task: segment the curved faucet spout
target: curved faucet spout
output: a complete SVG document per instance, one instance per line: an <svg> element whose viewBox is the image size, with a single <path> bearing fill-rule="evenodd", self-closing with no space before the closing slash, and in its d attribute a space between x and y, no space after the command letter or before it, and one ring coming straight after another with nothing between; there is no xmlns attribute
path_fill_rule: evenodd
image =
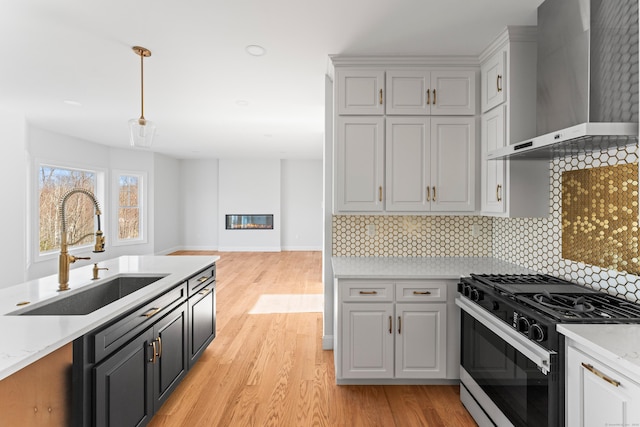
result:
<svg viewBox="0 0 640 427"><path fill-rule="evenodd" d="M69 268L70 264L79 259L91 259L86 257L76 257L68 254L67 231L67 226L65 208L67 200L74 194L83 194L91 199L95 207L95 213L97 217L97 229L95 233L95 238L94 253L104 252L105 240L100 223L100 217L101 213L99 203L94 195L91 191L81 188L74 188L63 195L60 200L59 209L59 214L61 222L61 240L59 262L59 291L68 290ZM83 236L79 241L87 236ZM76 241L70 244L78 243Z"/></svg>

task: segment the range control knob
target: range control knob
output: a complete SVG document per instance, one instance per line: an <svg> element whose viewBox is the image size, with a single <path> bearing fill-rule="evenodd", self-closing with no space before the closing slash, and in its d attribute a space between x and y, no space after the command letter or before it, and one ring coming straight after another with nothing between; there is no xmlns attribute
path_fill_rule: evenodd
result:
<svg viewBox="0 0 640 427"><path fill-rule="evenodd" d="M463 295L467 297L471 297L470 296L472 290L472 286L467 284L466 283L463 287Z"/></svg>
<svg viewBox="0 0 640 427"><path fill-rule="evenodd" d="M492 304L492 309L493 311L497 311L500 307L499 303L497 301L493 301Z"/></svg>
<svg viewBox="0 0 640 427"><path fill-rule="evenodd" d="M479 301L481 298L481 292L476 289L472 289L470 292L470 299L473 301Z"/></svg>
<svg viewBox="0 0 640 427"><path fill-rule="evenodd" d="M531 325L531 323L527 317L521 316L522 317L518 317L517 326L517 330L520 332L525 333L525 334L529 332Z"/></svg>
<svg viewBox="0 0 640 427"><path fill-rule="evenodd" d="M540 324L533 324L530 329L530 338L537 342L541 342L545 341L547 337L546 334L545 329L544 327L539 325Z"/></svg>

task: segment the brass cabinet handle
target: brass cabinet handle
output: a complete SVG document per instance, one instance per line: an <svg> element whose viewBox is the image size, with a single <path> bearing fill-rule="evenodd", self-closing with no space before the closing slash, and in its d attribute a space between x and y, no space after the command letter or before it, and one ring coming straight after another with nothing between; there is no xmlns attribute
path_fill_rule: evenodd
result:
<svg viewBox="0 0 640 427"><path fill-rule="evenodd" d="M383 103L383 89L380 89L379 92L379 104L382 105Z"/></svg>
<svg viewBox="0 0 640 427"><path fill-rule="evenodd" d="M430 91L431 90L427 89L426 94L426 104L429 105L430 103Z"/></svg>
<svg viewBox="0 0 640 427"><path fill-rule="evenodd" d="M161 308L153 308L143 314L141 315L147 318L149 318L151 317L161 310Z"/></svg>
<svg viewBox="0 0 640 427"><path fill-rule="evenodd" d="M400 336L401 332L401 316L398 316L398 333Z"/></svg>
<svg viewBox="0 0 640 427"><path fill-rule="evenodd" d="M392 316L389 316L389 334L392 334Z"/></svg>
<svg viewBox="0 0 640 427"><path fill-rule="evenodd" d="M429 202L430 200L430 188L428 185L426 188L426 201Z"/></svg>
<svg viewBox="0 0 640 427"><path fill-rule="evenodd" d="M377 295L377 291L359 291L359 294L364 295Z"/></svg>
<svg viewBox="0 0 640 427"><path fill-rule="evenodd" d="M502 201L501 192L502 187L499 183L496 188L496 198L498 202Z"/></svg>
<svg viewBox="0 0 640 427"><path fill-rule="evenodd" d="M434 201L435 203L436 199L436 187L434 186L432 188L433 190L433 194L432 201Z"/></svg>
<svg viewBox="0 0 640 427"><path fill-rule="evenodd" d="M500 92L502 91L502 77L501 75L497 75L496 83L497 87L497 91Z"/></svg>
<svg viewBox="0 0 640 427"><path fill-rule="evenodd" d="M157 353L158 358L161 358L162 356L162 342L161 337L158 336L156 339L158 343L158 355Z"/></svg>
<svg viewBox="0 0 640 427"><path fill-rule="evenodd" d="M436 105L436 89L434 89L433 92L433 105Z"/></svg>
<svg viewBox="0 0 640 427"><path fill-rule="evenodd" d="M151 363L156 363L157 353L156 341L154 339L150 344L149 342L149 346L152 347L152 358L148 360Z"/></svg>
<svg viewBox="0 0 640 427"><path fill-rule="evenodd" d="M591 365L583 362L582 366L589 371L610 384L616 387L618 387L622 384L620 382L609 377L595 368Z"/></svg>
<svg viewBox="0 0 640 427"><path fill-rule="evenodd" d="M429 295L432 293L429 291L413 291L413 294L416 295Z"/></svg>
<svg viewBox="0 0 640 427"><path fill-rule="evenodd" d="M199 293L199 295L207 295L209 293L210 289L209 288L206 288L202 289Z"/></svg>
<svg viewBox="0 0 640 427"><path fill-rule="evenodd" d="M208 280L209 278L210 277L202 276L204 277L200 277L198 280L199 283L202 283Z"/></svg>
<svg viewBox="0 0 640 427"><path fill-rule="evenodd" d="M382 202L383 193L382 192L382 186L379 186L379 201Z"/></svg>

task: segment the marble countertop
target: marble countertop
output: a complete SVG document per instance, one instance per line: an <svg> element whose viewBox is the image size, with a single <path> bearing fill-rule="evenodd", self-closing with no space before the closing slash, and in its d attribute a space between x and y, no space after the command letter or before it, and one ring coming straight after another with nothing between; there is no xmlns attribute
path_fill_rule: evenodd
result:
<svg viewBox="0 0 640 427"><path fill-rule="evenodd" d="M473 273L512 274L530 274L536 272L514 264L488 257L418 257L414 258L396 257L333 257L332 262L334 277L340 279L352 278L357 279L389 279L393 278L402 279L457 279Z"/></svg>
<svg viewBox="0 0 640 427"><path fill-rule="evenodd" d="M557 326L558 332L578 343L601 357L608 359L615 364L612 368L620 371L624 374L630 375L636 381L640 383L640 325L636 324L563 324Z"/></svg>
<svg viewBox="0 0 640 427"><path fill-rule="evenodd" d="M0 328L2 335L0 342L0 380L10 375L119 315L167 290L218 260L219 256L125 256L100 262L98 267L105 267L109 269L100 271L100 280L91 281L93 264L70 270L70 290L62 293L58 292L57 274L10 287L0 289ZM106 306L86 315L44 316L40 315L22 316L7 314L24 308L15 305L20 302L29 301L31 307L43 301L66 296L90 287L98 286L108 280L123 274L152 275L167 275L161 279Z"/></svg>

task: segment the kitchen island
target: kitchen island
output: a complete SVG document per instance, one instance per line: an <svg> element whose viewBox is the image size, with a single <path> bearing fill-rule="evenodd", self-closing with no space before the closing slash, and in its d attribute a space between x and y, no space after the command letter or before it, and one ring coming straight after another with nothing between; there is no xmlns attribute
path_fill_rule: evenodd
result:
<svg viewBox="0 0 640 427"><path fill-rule="evenodd" d="M64 386L54 386L55 393L46 389L52 385L39 378L42 372L50 373L61 381L70 380L71 348L74 342L74 370L76 354L76 342L93 331L111 323L116 319L126 319L150 301L160 301L179 291L184 298L171 304L181 304L186 317L187 308L191 310L191 297L187 305L186 295L201 293L215 305L213 290L215 286L215 266L218 256L191 256L179 257L157 256L126 256L99 262L98 267L109 269L99 271L100 279L93 280L93 264L70 270L70 291L58 292L57 274L0 290L0 327L3 331L3 338L0 342L0 395L4 393L14 397L20 391L24 391L27 406L32 405L34 415L44 416L47 408L50 415L56 409L66 410L45 401L56 401L59 406L66 402L68 411L69 393ZM122 276L156 276L160 279L103 307L84 315L15 315L28 307L35 307L85 291ZM37 393L21 390L24 376L35 383ZM142 314L143 318L152 318L155 313L151 310ZM18 376L21 380L20 390L15 387ZM68 421L68 414L57 418ZM32 401L46 406L38 408ZM204 277L199 282L195 275L201 277L200 271ZM9 411L13 413L17 409L9 406ZM199 289L200 283L209 289ZM165 316L161 310L157 318ZM62 390L65 396L56 396ZM40 394L49 395L42 400ZM3 407L3 419L7 412ZM74 387L80 386L74 382Z"/></svg>

